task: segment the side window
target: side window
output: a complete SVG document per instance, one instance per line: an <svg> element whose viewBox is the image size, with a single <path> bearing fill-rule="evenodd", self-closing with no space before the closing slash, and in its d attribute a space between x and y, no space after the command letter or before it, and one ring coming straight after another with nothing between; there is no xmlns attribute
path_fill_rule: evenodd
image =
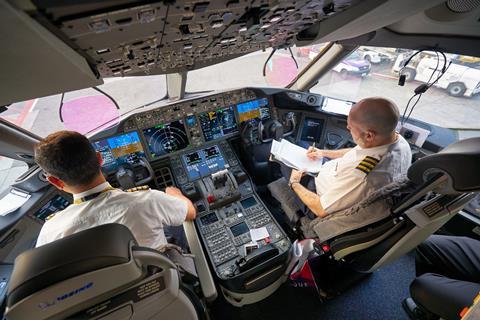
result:
<svg viewBox="0 0 480 320"><path fill-rule="evenodd" d="M22 175L22 174L28 170L28 165L24 162L0 156L0 193L1 193L14 183L16 179Z"/></svg>

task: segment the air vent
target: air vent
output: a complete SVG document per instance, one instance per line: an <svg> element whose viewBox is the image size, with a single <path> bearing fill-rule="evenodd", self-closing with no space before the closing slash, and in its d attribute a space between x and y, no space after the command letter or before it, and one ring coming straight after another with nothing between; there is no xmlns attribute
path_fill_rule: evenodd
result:
<svg viewBox="0 0 480 320"><path fill-rule="evenodd" d="M40 171L38 175L38 177L41 181L46 182L48 182L47 177L47 173L46 175L45 171L41 170Z"/></svg>
<svg viewBox="0 0 480 320"><path fill-rule="evenodd" d="M306 101L308 105L312 105L312 106L316 104L317 102L317 97L312 95L309 95L306 100Z"/></svg>
<svg viewBox="0 0 480 320"><path fill-rule="evenodd" d="M448 8L452 11L456 13L466 13L471 11L478 7L480 4L480 0L448 0L446 4Z"/></svg>

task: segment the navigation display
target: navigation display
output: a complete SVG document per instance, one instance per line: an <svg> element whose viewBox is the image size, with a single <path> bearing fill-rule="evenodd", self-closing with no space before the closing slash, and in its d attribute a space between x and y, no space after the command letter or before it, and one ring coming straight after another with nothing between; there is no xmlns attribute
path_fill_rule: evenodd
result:
<svg viewBox="0 0 480 320"><path fill-rule="evenodd" d="M237 132L237 125L234 112L234 106L229 106L231 107L222 108L215 111L206 112L199 114L199 118L204 136L205 140L207 142L224 136L231 133Z"/></svg>
<svg viewBox="0 0 480 320"><path fill-rule="evenodd" d="M151 157L155 159L161 156L184 149L189 146L189 143L184 124L182 120L179 120L168 123L160 124L144 130L143 131Z"/></svg>
<svg viewBox="0 0 480 320"><path fill-rule="evenodd" d="M319 119L305 117L301 137L302 142L303 141L310 142L319 142L321 137L324 121L325 120Z"/></svg>
<svg viewBox="0 0 480 320"><path fill-rule="evenodd" d="M217 145L214 145L207 148L183 155L182 159L185 165L190 181L209 175L225 168L225 161Z"/></svg>
<svg viewBox="0 0 480 320"><path fill-rule="evenodd" d="M70 202L60 195L56 196L50 200L35 213L34 216L38 219L42 221L45 221L50 219L54 213L64 209L70 205Z"/></svg>
<svg viewBox="0 0 480 320"><path fill-rule="evenodd" d="M265 114L265 110L261 110L268 105L268 98L263 98L261 99L254 100L247 102L241 103L237 105L237 109L239 116L239 121L242 123L254 119L262 119Z"/></svg>
<svg viewBox="0 0 480 320"><path fill-rule="evenodd" d="M140 141L138 133L136 131L98 141L92 142L94 149L101 154L103 162L101 167L107 172L111 172L116 170L118 166L129 162L133 155L137 157L146 157Z"/></svg>

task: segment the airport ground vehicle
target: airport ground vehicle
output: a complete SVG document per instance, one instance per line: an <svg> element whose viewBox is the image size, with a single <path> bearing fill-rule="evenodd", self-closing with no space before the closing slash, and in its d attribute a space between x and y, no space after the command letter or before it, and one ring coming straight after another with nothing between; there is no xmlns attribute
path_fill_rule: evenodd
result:
<svg viewBox="0 0 480 320"><path fill-rule="evenodd" d="M480 85L477 80L480 73L478 62L468 62L464 60L469 58L456 55L447 55L447 59L452 62L448 68L446 74L441 78L434 85L447 91L449 95L457 97L471 97L480 91ZM429 53L412 60L406 68L402 67L405 60L410 56L403 53L398 56L391 71L396 74L401 71L406 76L406 80L410 81L414 80L426 83L431 79L432 71L436 69L437 59L433 53ZM443 57L439 63L443 63Z"/></svg>
<svg viewBox="0 0 480 320"><path fill-rule="evenodd" d="M367 286L356 286L370 291L350 291L322 305L315 296L299 294L285 285L275 292L291 237L269 212L276 213L264 186L274 178L271 166L262 156L258 160L250 150L259 146L265 151L279 121L284 134L298 143L315 141L326 148L338 148L352 144L346 125L345 111L352 102L374 93L394 97L401 109L413 92L413 86L397 87L396 80L384 76L351 79L340 83L326 74L360 45L416 49L427 46L438 47L447 52L480 56L478 28L463 27L463 19L477 24L476 19L450 9L444 1L368 1L334 2L333 7L319 2L282 3L275 6L263 0L254 3L214 1L182 1L172 4L130 1L94 3L81 1L72 6L51 1L29 3L12 1L0 3L2 39L6 39L2 53L1 105L8 106L2 115L0 141L1 156L20 161L27 171L17 174L2 193L2 198L14 188L31 196L21 208L1 218L1 239L2 283L7 284L13 261L21 252L31 249L46 216L70 203L68 195L55 190L45 182L43 174L32 162L32 149L39 137L69 125L90 124L106 113L100 128L85 126L92 141L104 146L109 140L120 141L126 136L138 145L154 175L145 177L153 189L175 184L202 203L197 203L201 214L195 224L186 226L194 244L204 253L205 260L197 265L214 286L202 287L205 296L214 299L217 291L219 297L209 307L213 318L293 318L301 313L312 318L402 318L400 304L413 274L412 256L408 256L372 275ZM432 88L413 112L411 123L430 131L427 141L421 147L411 144L417 158L438 152L447 145L465 137L478 135L478 108L471 104L450 100ZM262 51L263 47L283 47L295 44L304 45L330 41L329 50L302 70L287 88L265 88L260 69L270 53ZM249 284L254 296L245 295L231 279L228 267L239 254L231 250L235 240L243 241L245 234L244 218L230 214L236 209L248 213L247 228L251 223L268 224L278 243L278 252L268 251L277 261L260 259L266 270L254 265L237 279L243 285ZM208 213L204 196L196 194L195 183L210 178L221 164L228 165L230 181L240 186L240 198L229 207L219 204ZM77 107L84 111L89 106L78 102L86 93L56 94L99 85L104 81L102 88L116 98L119 108L94 100L101 108L81 117L79 111L66 115ZM445 227L445 231L477 237L477 206L455 215ZM225 223L220 241L231 245L226 251L206 235L219 229L207 227L216 223L215 218ZM124 155L116 157L105 170L108 177L115 185L115 169L132 161ZM88 284L65 292L73 297L90 289ZM228 304L258 301L271 294L268 299L237 309ZM314 123L318 136L301 135L310 128L306 123ZM433 19L437 10L443 10L432 27L430 20L425 21L425 12ZM150 90L140 86L141 80L151 80ZM133 76L122 80L103 80L113 76ZM146 174L141 164L133 162L140 175ZM457 18L442 24L445 14ZM262 292L262 279L268 279L267 290ZM445 108L439 106L438 100L449 102ZM168 262L162 261L167 270L174 269ZM373 83L377 86L367 90L365 85ZM64 122L55 120L60 112ZM477 14L478 6L469 10ZM64 99L61 113L58 107Z"/></svg>

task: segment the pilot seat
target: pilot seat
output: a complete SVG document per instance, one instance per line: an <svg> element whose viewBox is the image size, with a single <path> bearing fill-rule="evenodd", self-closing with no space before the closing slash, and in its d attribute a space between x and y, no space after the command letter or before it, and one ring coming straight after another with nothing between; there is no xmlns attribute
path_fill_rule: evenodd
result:
<svg viewBox="0 0 480 320"><path fill-rule="evenodd" d="M174 319L207 319L204 303L198 296L198 281L191 274L182 276L177 265L164 255L156 250L138 246L134 237L128 228L119 224L107 224L82 231L40 247L22 253L16 259L8 291L5 317L10 320L17 319Z"/></svg>
<svg viewBox="0 0 480 320"><path fill-rule="evenodd" d="M370 273L412 250L443 225L456 214L480 192L480 138L470 138L451 144L438 153L423 157L412 164L406 176L400 178L370 195L351 208L325 217L312 220L302 216L297 225L305 238L315 238L315 253L329 257L328 261L332 261L338 265L346 266L361 273Z"/></svg>

